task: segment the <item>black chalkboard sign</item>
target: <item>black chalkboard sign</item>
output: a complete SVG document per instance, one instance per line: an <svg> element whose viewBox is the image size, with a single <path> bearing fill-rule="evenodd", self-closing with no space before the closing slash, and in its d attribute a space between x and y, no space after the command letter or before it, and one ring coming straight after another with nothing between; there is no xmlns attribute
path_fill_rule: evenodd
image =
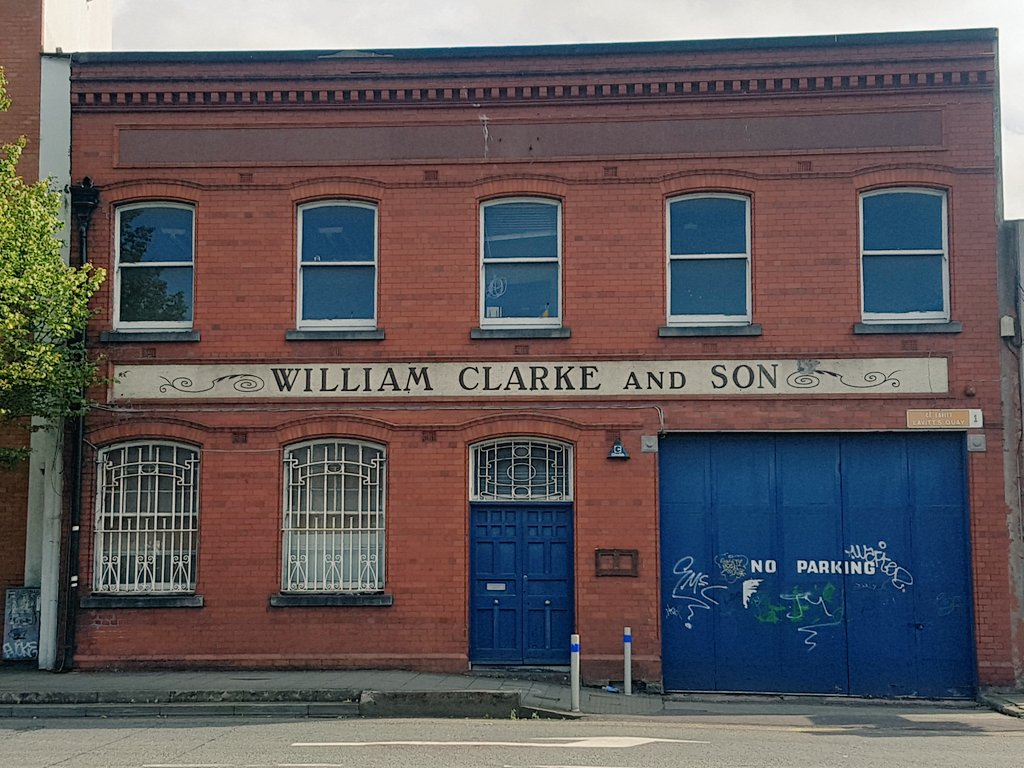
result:
<svg viewBox="0 0 1024 768"><path fill-rule="evenodd" d="M39 588L11 588L6 590L6 599L4 617L3 660L29 660L38 658L40 597Z"/></svg>

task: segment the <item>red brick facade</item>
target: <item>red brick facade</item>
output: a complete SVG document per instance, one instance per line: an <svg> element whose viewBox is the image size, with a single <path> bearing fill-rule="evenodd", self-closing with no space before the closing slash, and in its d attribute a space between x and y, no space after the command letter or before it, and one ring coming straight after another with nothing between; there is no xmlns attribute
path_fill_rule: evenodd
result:
<svg viewBox="0 0 1024 768"><path fill-rule="evenodd" d="M39 146L40 52L42 37L42 4L19 2L15 0L0 0L0 18L4 19L4 44L0 60L7 82L7 92L12 102L10 110L0 113L0 143L11 143L22 135L28 140L19 165L19 173L30 183L38 178ZM26 520L28 500L28 466L27 462L13 469L0 469L0 523L5 533L0 539L0 615L3 611L6 588L24 584ZM21 430L0 431L0 445L28 447L28 433Z"/></svg>
<svg viewBox="0 0 1024 768"><path fill-rule="evenodd" d="M114 327L114 280L99 293L89 339L115 365L272 365L430 363L585 361L939 358L949 361L945 392L821 396L640 393L635 397L473 397L307 398L113 399L89 418L81 565L82 596L88 597L95 573L92 528L96 448L139 439L176 441L201 448L198 582L202 607L131 607L95 599L79 611L76 662L81 667L142 666L408 667L459 671L469 663L470 447L483 440L520 434L564 441L574 447L574 627L583 639L586 678L614 678L620 668L622 626L632 627L637 677L660 679L658 455L641 451L641 436L694 432L905 431L907 409L981 408L987 450L968 454L975 644L980 685L1014 682L1021 607L1012 604L1010 584L998 299L995 39L980 33L844 38L837 46L814 40L492 51L381 52L372 56L80 55L73 61L73 177L90 177L103 194L89 234L91 259L114 275L115 213L120 204L159 200L191 204L195 211L195 340L158 332L133 338ZM274 607L268 600L281 589L282 449L315 437L367 440L387 447L387 606ZM950 316L944 334L909 328L861 334L859 195L891 186L944 191L948 205ZM732 334L713 327L676 335L666 327L666 201L692 192L731 193L750 199L751 326L760 333ZM298 209L305 202L340 198L374 203L378 209L377 326L384 337L285 336L296 327ZM473 333L481 326L480 205L509 195L561 202L562 333ZM592 563L598 547L637 550L637 578L599 578ZM606 458L617 436L632 457L626 462Z"/></svg>

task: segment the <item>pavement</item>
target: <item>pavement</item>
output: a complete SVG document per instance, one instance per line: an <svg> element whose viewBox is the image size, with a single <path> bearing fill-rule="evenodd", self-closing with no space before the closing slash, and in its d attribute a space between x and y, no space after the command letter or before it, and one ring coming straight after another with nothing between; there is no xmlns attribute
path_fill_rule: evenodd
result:
<svg viewBox="0 0 1024 768"><path fill-rule="evenodd" d="M53 673L15 664L0 665L0 718L169 716L408 717L517 718L576 718L588 715L649 716L684 714L695 707L735 708L813 699L816 704L832 702L838 705L867 701L877 706L881 700L771 695L662 694L641 689L627 696L618 688L581 686L578 712L573 711L569 673L556 670L501 669L445 674L397 670L78 671ZM977 704L1011 716L1024 718L1024 690L988 689L979 693ZM919 702L934 706L970 706L975 703L957 700L948 702ZM916 700L899 700L899 704L913 705Z"/></svg>

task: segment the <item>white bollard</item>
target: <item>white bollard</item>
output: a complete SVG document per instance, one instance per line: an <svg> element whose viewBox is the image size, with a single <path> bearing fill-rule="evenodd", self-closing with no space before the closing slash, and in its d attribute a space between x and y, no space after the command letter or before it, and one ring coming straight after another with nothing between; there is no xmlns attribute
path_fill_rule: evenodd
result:
<svg viewBox="0 0 1024 768"><path fill-rule="evenodd" d="M624 694L627 696L631 695L632 680L631 665L631 652L632 640L631 627L624 627L623 637L624 645L624 684L623 682Z"/></svg>
<svg viewBox="0 0 1024 768"><path fill-rule="evenodd" d="M580 712L580 636L577 634L571 634L571 712Z"/></svg>

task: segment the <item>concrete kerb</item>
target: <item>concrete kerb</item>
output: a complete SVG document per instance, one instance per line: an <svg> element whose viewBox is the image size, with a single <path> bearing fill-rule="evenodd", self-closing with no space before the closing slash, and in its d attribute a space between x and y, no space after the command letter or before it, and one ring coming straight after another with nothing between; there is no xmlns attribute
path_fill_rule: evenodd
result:
<svg viewBox="0 0 1024 768"><path fill-rule="evenodd" d="M713 702L724 707L799 703L801 697L727 694L664 694L647 691L630 696L587 685L581 691L581 712L570 712L570 688L560 680L435 674L397 671L363 670L344 673L211 671L201 672L90 672L61 675L15 668L0 666L0 717L253 716L334 717L426 717L514 719L547 718L579 718L592 715L647 716L683 714L689 703ZM1024 718L1024 690L986 689L979 692L975 703L1009 716ZM904 705L911 701L814 697L814 703L851 706L860 703ZM916 701L934 706L964 706L964 701Z"/></svg>
<svg viewBox="0 0 1024 768"><path fill-rule="evenodd" d="M521 691L456 690L444 691L308 691L246 691L130 692L71 692L67 694L31 692L20 693L0 692L0 718L28 718L184 716L263 716L397 718L427 717L438 718L530 719L576 719L580 714L523 704Z"/></svg>
<svg viewBox="0 0 1024 768"><path fill-rule="evenodd" d="M1005 715L1024 719L1024 691L1018 690L982 690L977 697L979 703L995 711Z"/></svg>

